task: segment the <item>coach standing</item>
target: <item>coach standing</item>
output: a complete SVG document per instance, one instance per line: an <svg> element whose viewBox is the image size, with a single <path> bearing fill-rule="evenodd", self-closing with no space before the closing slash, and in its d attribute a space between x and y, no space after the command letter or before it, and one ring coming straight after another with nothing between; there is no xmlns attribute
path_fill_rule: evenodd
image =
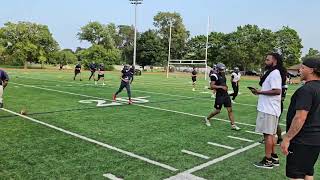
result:
<svg viewBox="0 0 320 180"><path fill-rule="evenodd" d="M4 70L0 69L0 108L3 108L3 92L8 83L9 79L9 76L8 75Z"/></svg>
<svg viewBox="0 0 320 180"><path fill-rule="evenodd" d="M306 83L295 92L291 99L291 101L287 115L287 134L283 136L283 141L281 144L281 149L284 154L287 155L286 176L293 179L298 179L313 180L314 166L318 158L320 150L320 58L306 58L300 68L301 80L305 80Z"/></svg>

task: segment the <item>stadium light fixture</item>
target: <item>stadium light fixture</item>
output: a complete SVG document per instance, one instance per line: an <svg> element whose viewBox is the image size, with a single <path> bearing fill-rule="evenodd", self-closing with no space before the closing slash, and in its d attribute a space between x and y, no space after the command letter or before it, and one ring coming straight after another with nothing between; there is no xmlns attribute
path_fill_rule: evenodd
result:
<svg viewBox="0 0 320 180"><path fill-rule="evenodd" d="M135 68L136 62L136 47L137 31L137 7L140 3L141 5L143 0L129 0L131 4L135 5L135 23L134 28L135 26L134 35L134 48L133 61L133 65Z"/></svg>

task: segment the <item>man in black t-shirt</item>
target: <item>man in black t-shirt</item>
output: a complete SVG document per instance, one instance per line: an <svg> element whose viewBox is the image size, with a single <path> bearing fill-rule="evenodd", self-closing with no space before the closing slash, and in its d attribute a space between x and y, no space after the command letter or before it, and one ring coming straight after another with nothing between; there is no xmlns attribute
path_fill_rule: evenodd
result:
<svg viewBox="0 0 320 180"><path fill-rule="evenodd" d="M3 108L3 92L8 83L9 79L9 76L8 75L4 70L0 69L0 108Z"/></svg>
<svg viewBox="0 0 320 180"><path fill-rule="evenodd" d="M95 79L95 73L97 69L97 64L96 66L95 62L93 62L89 64L89 69L91 73L90 77L89 78L89 82L93 76L94 81Z"/></svg>
<svg viewBox="0 0 320 180"><path fill-rule="evenodd" d="M131 77L131 73L128 65L125 65L121 72L122 73L121 78L121 82L120 86L118 90L113 96L113 101L116 101L116 98L119 93L125 88L126 88L128 96L129 99L128 104L132 104L131 95L130 83Z"/></svg>
<svg viewBox="0 0 320 180"><path fill-rule="evenodd" d="M98 82L101 78L103 82L102 85L105 85L105 77L104 79L105 75L104 77L105 73L105 68L103 63L101 63L98 68L98 78L93 80L95 81L95 84L96 86Z"/></svg>
<svg viewBox="0 0 320 180"><path fill-rule="evenodd" d="M193 70L191 74L193 75L191 75L193 88L192 91L195 91L195 87L197 75L197 70L196 72L195 67L193 67Z"/></svg>
<svg viewBox="0 0 320 180"><path fill-rule="evenodd" d="M232 130L240 130L240 128L235 125L234 116L232 110L232 105L230 97L228 93L228 88L226 84L225 70L226 68L224 64L218 62L217 67L217 74L213 74L211 77L210 89L214 89L216 90L216 94L215 105L214 104L215 111L211 112L208 116L209 117L205 117L205 122L207 126L211 126L210 122L209 120L213 117L221 112L222 106L226 107L230 121Z"/></svg>
<svg viewBox="0 0 320 180"><path fill-rule="evenodd" d="M79 63L75 66L74 77L73 79L75 80L76 77L79 73L80 79L80 81L82 81L81 76L81 64Z"/></svg>
<svg viewBox="0 0 320 180"><path fill-rule="evenodd" d="M318 158L320 150L320 58L311 57L304 60L300 68L301 76L301 80L305 80L306 83L295 92L291 99L287 115L287 134L283 136L283 140L281 144L281 149L284 154L287 155L286 176L293 179L313 179L314 170L314 166Z"/></svg>

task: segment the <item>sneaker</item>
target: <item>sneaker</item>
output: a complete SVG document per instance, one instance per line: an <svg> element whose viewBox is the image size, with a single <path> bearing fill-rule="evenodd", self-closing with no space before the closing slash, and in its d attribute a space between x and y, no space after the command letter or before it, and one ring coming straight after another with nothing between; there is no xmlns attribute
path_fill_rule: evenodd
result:
<svg viewBox="0 0 320 180"><path fill-rule="evenodd" d="M97 81L95 81L95 85L97 85Z"/></svg>
<svg viewBox="0 0 320 180"><path fill-rule="evenodd" d="M129 99L128 104L132 104L133 103L131 99L130 101Z"/></svg>
<svg viewBox="0 0 320 180"><path fill-rule="evenodd" d="M273 165L278 167L280 165L279 160L279 158L277 154L271 154L272 163Z"/></svg>
<svg viewBox="0 0 320 180"><path fill-rule="evenodd" d="M3 108L3 103L0 103L0 108Z"/></svg>
<svg viewBox="0 0 320 180"><path fill-rule="evenodd" d="M231 100L232 104L236 104L237 103L233 100Z"/></svg>
<svg viewBox="0 0 320 180"><path fill-rule="evenodd" d="M106 83L101 84L104 86L105 84Z"/></svg>
<svg viewBox="0 0 320 180"><path fill-rule="evenodd" d="M113 98L114 103L116 100L116 95L114 93Z"/></svg>
<svg viewBox="0 0 320 180"><path fill-rule="evenodd" d="M193 88L192 91L195 91L195 88Z"/></svg>
<svg viewBox="0 0 320 180"><path fill-rule="evenodd" d="M232 126L231 124L231 129L234 130L238 131L242 128L240 128L234 124Z"/></svg>
<svg viewBox="0 0 320 180"><path fill-rule="evenodd" d="M273 164L272 159L267 159L265 156L262 160L262 161L254 163L254 166L260 168L269 169L273 169Z"/></svg>
<svg viewBox="0 0 320 180"><path fill-rule="evenodd" d="M210 121L207 119L207 117L204 118L206 126L210 127L211 125Z"/></svg>

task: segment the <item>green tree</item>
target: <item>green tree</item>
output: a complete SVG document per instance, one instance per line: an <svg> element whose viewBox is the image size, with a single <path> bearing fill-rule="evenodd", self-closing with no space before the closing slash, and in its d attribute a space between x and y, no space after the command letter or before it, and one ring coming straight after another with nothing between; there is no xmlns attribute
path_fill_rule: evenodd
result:
<svg viewBox="0 0 320 180"><path fill-rule="evenodd" d="M166 12L159 12L154 18L154 25L157 29L157 31L162 40L163 45L167 47L168 47L169 33L170 25L172 22L172 32L171 53L171 59L182 59L186 53L186 44L187 40L189 37L190 33L186 29L183 23L183 20L180 14L175 12L174 13Z"/></svg>
<svg viewBox="0 0 320 180"><path fill-rule="evenodd" d="M277 42L276 47L276 48L280 50L284 58L285 65L288 66L290 66L299 63L299 61L301 57L302 52L301 50L303 47L301 43L302 40L300 38L297 32L293 29L287 26L283 26L279 31L275 32Z"/></svg>
<svg viewBox="0 0 320 180"><path fill-rule="evenodd" d="M302 62L305 58L310 57L320 57L320 53L319 50L313 48L309 48L309 50L307 54L302 58Z"/></svg>
<svg viewBox="0 0 320 180"><path fill-rule="evenodd" d="M137 48L137 63L144 67L144 66L149 65L163 65L167 60L167 58L165 48L161 42L161 39L158 37L156 32L152 30L149 30L141 34L141 36L138 41L139 46Z"/></svg>
<svg viewBox="0 0 320 180"><path fill-rule="evenodd" d="M27 67L27 62L39 62L43 64L53 52L57 51L59 47L57 42L54 39L47 26L34 23L27 22L23 22L15 23L7 22L4 27L0 28L0 41L7 44L5 52L9 57L9 61L13 64L18 65L24 64L25 68Z"/></svg>

